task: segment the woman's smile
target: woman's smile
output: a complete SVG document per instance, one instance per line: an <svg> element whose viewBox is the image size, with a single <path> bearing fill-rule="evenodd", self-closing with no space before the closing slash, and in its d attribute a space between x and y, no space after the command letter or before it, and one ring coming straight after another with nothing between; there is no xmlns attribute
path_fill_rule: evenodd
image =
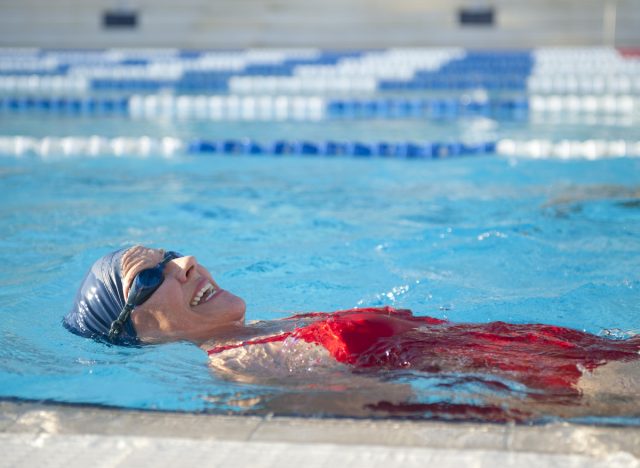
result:
<svg viewBox="0 0 640 468"><path fill-rule="evenodd" d="M192 306L196 306L202 303L205 303L213 297L220 289L215 287L207 278L201 280L196 288L190 304Z"/></svg>

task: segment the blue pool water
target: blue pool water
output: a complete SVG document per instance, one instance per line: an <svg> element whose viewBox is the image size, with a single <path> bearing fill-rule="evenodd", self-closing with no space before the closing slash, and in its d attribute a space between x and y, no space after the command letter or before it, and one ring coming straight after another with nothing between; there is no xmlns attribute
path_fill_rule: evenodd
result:
<svg viewBox="0 0 640 468"><path fill-rule="evenodd" d="M18 150L0 156L0 361L0 398L38 400L160 410L259 413L275 411L281 414L363 416L361 408L349 403L349 393L312 379L306 383L245 384L224 380L210 370L205 353L187 343L129 349L109 346L72 335L61 326L61 319L70 307L78 284L94 259L112 250L139 243L196 255L222 286L247 300L247 319L272 320L300 312L387 305L412 309L414 313L463 322L548 323L621 339L640 334L640 158L562 159L488 155L442 160L369 158L199 154L97 156ZM528 114L513 118L474 115L443 119L375 119L303 121L247 121L137 117L126 115L65 115L22 110L0 113L1 136L26 136L38 141L51 137L173 137L185 141L197 138L275 140L437 141L560 140L638 140L637 115ZM471 386L454 386L455 376L402 372L381 375L381 379L410 387L414 403L474 403L480 394L507 408L519 395L504 396ZM565 418L608 423L640 424L640 413L624 412L613 404L608 412L601 409L575 414L551 406L538 413L535 420ZM338 409L322 404L325 396L346 402ZM434 414L418 410L403 416L430 419Z"/></svg>
<svg viewBox="0 0 640 468"><path fill-rule="evenodd" d="M640 247L639 161L628 159L588 162L516 161L494 158L454 160L432 163L385 161L194 157L175 160L106 159L53 161L2 159L2 260L0 304L3 311L0 385L1 396L170 410L243 410L228 403L234 395L270 394L276 390L221 381L209 372L205 355L191 344L178 344L131 349L112 347L70 335L60 324L82 275L97 256L125 245L142 243L194 253L213 273L220 284L248 300L248 318L273 319L295 312L388 304L455 321L543 322L621 336L640 330L640 279L637 272Z"/></svg>

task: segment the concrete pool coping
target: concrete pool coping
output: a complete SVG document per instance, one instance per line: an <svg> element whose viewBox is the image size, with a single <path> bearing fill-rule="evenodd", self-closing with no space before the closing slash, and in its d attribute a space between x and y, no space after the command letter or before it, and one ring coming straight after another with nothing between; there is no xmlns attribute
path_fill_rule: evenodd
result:
<svg viewBox="0 0 640 468"><path fill-rule="evenodd" d="M110 409L94 407L3 401L0 406L0 466L135 466L150 464L157 466L179 466L197 464L208 466L306 466L364 466L368 467L457 466L472 464L476 466L640 466L640 428L591 426L563 423L530 426L507 424L452 423L421 421L336 419L316 419L281 417L232 416Z"/></svg>

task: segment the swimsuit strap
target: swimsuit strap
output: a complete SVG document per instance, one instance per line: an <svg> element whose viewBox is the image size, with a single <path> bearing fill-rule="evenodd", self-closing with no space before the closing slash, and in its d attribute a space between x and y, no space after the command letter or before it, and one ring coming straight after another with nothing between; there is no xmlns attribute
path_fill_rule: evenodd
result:
<svg viewBox="0 0 640 468"><path fill-rule="evenodd" d="M238 343L214 347L207 351L208 355L216 354L221 352L242 347L249 345L263 344L273 342L278 342L283 341L290 336L294 332L285 332L280 334L256 339L252 340L249 340Z"/></svg>

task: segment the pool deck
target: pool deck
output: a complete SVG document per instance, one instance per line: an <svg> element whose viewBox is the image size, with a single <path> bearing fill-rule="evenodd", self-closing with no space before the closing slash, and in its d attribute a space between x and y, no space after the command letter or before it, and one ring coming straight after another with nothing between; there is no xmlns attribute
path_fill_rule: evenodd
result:
<svg viewBox="0 0 640 468"><path fill-rule="evenodd" d="M103 409L92 407L6 402L0 402L0 466L95 467L130 466L294 467L384 467L516 466L521 467L640 467L640 428L620 427L598 427L559 423L535 426L378 420L312 419L276 417L226 416Z"/></svg>

